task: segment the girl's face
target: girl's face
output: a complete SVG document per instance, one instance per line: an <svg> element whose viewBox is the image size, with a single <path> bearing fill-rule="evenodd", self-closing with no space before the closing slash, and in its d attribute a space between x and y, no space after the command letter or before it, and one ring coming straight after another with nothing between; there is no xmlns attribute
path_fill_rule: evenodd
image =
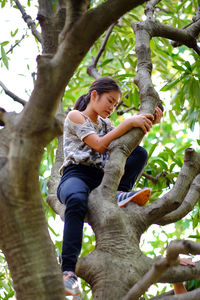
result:
<svg viewBox="0 0 200 300"><path fill-rule="evenodd" d="M110 116L110 115L114 110L118 103L120 99L120 93L117 91L111 91L98 95L97 92L95 91L92 92L96 92L94 95L93 108L97 114L101 116L102 118L106 118Z"/></svg>

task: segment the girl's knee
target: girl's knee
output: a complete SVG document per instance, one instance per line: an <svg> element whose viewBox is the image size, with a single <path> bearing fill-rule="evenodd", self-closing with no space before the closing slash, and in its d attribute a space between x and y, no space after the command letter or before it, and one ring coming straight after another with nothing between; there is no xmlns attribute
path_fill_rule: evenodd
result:
<svg viewBox="0 0 200 300"><path fill-rule="evenodd" d="M66 202L66 210L71 210L75 212L75 211L81 214L85 214L87 211L88 198L88 194L79 192L74 194L73 194L67 197Z"/></svg>
<svg viewBox="0 0 200 300"><path fill-rule="evenodd" d="M147 161L148 159L148 152L146 151L147 150L140 146L137 146L136 150L137 150L141 158L144 158L142 159Z"/></svg>
<svg viewBox="0 0 200 300"><path fill-rule="evenodd" d="M131 154L130 157L134 161L136 160L137 162L141 161L144 162L145 165L148 159L148 153L143 147L139 146L137 146Z"/></svg>

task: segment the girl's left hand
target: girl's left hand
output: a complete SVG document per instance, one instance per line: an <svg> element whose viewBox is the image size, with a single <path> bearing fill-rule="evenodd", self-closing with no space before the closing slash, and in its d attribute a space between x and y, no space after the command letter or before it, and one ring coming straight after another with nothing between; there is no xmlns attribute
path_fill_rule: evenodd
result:
<svg viewBox="0 0 200 300"><path fill-rule="evenodd" d="M152 123L153 124L161 123L160 122L162 117L163 117L163 113L161 109L158 107L156 107L155 110L155 117Z"/></svg>

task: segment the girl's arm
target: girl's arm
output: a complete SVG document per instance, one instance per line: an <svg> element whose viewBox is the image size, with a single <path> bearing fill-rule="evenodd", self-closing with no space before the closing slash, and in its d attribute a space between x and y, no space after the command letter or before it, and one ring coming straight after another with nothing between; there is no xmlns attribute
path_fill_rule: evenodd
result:
<svg viewBox="0 0 200 300"><path fill-rule="evenodd" d="M107 150L108 145L115 139L118 138L124 134L133 127L138 127L142 129L145 134L151 129L154 118L153 115L149 114L142 114L140 115L135 115L124 120L116 127L111 131L102 137L100 137L96 134L91 134L85 137L83 140L86 144L98 152L104 154ZM78 111L74 111L69 112L68 116L71 121L78 124L82 124L85 123L85 119L82 114Z"/></svg>

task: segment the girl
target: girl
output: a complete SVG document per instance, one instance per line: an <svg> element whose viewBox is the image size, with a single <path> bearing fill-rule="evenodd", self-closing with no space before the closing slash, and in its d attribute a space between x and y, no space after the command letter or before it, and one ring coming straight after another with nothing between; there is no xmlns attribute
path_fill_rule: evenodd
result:
<svg viewBox="0 0 200 300"><path fill-rule="evenodd" d="M62 177L58 189L58 197L60 201L66 205L62 252L62 267L65 290L67 295L76 295L80 294L80 290L77 278L74 273L78 256L81 250L84 219L87 211L87 202L89 193L100 184L104 173L103 169L109 157L107 150L108 145L115 139L120 137L133 127L140 127L145 134L151 129L152 125L159 122L163 114L159 108L156 108L155 120L152 114L134 115L122 121L115 129L107 118L108 118L118 103L121 95L120 88L112 78L101 78L92 83L88 93L80 97L76 102L73 111L69 112L64 124L64 161L60 170ZM129 201L133 201L139 205L144 205L148 200L150 196L150 189L146 188L140 191L134 192L131 190L139 175L143 169L147 161L147 151L138 145L127 160L124 174L119 185L116 197L117 202L120 207L125 206Z"/></svg>

